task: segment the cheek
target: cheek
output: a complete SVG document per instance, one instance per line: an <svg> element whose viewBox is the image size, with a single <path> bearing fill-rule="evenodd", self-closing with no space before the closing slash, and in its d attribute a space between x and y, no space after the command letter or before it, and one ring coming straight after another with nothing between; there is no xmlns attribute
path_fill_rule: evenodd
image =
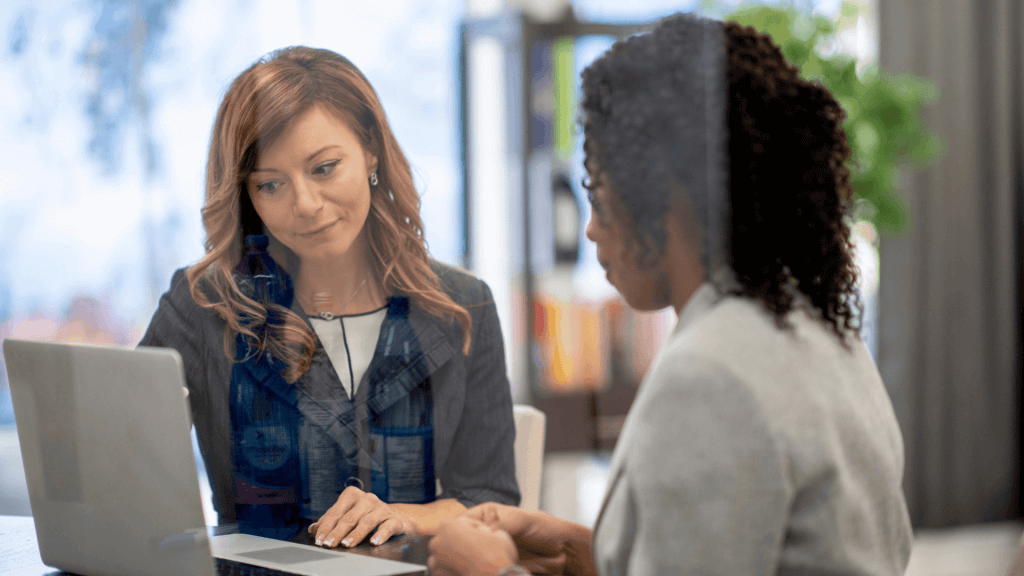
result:
<svg viewBox="0 0 1024 576"><path fill-rule="evenodd" d="M373 198L374 191L368 187L360 196L359 202L361 209L362 209L368 212L370 208Z"/></svg>
<svg viewBox="0 0 1024 576"><path fill-rule="evenodd" d="M368 210L370 205L372 192L368 184L354 178L348 178L344 182L325 191L325 193L330 195L333 199L333 203L345 209L361 213Z"/></svg>
<svg viewBox="0 0 1024 576"><path fill-rule="evenodd" d="M338 207L338 215L344 219L342 230L344 230L344 235L349 242L365 232L370 217L372 198L370 189L354 192L350 191L343 200L339 198Z"/></svg>
<svg viewBox="0 0 1024 576"><path fill-rule="evenodd" d="M641 255L637 243L623 241L608 247L613 249L606 257L610 265L615 285L625 301L632 307L639 310L652 310L659 309L668 304L664 295L665 291L665 282L664 271L658 266L645 266L640 263Z"/></svg>
<svg viewBox="0 0 1024 576"><path fill-rule="evenodd" d="M365 228L366 221L371 210L372 196L371 197L372 192L368 191L366 193L361 195L354 201L353 208L361 228Z"/></svg>
<svg viewBox="0 0 1024 576"><path fill-rule="evenodd" d="M256 214L267 227L277 227L277 220L279 220L277 211L270 207L267 202L259 200L255 195L249 193L249 200Z"/></svg>
<svg viewBox="0 0 1024 576"><path fill-rule="evenodd" d="M294 226L285 209L279 206L270 206L264 205L261 209L257 209L257 213L266 228L276 235L282 234L295 227Z"/></svg>
<svg viewBox="0 0 1024 576"><path fill-rule="evenodd" d="M609 233L605 243L606 251L606 258L617 268L624 274L631 275L635 273L636 263L636 257L633 252L631 244L619 234Z"/></svg>
<svg viewBox="0 0 1024 576"><path fill-rule="evenodd" d="M623 298L629 306L637 310L649 310L655 308L653 306L655 298L654 284L648 276L634 269L622 274L618 274L618 285L616 286Z"/></svg>
<svg viewBox="0 0 1024 576"><path fill-rule="evenodd" d="M640 310L658 310L671 304L671 293L670 284L666 270L658 266L635 271L633 289L635 302L634 307Z"/></svg>

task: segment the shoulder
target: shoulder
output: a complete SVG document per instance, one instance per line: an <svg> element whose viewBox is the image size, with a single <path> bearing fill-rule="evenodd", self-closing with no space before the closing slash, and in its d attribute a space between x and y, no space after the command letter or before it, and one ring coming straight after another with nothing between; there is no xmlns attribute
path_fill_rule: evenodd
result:
<svg viewBox="0 0 1024 576"><path fill-rule="evenodd" d="M184 267L176 270L172 275L168 291L164 294L161 300L166 300L179 309L199 311L204 309L194 299L192 287L188 278L189 267ZM208 276L203 275L197 279L197 289L211 302L219 301L219 297Z"/></svg>
<svg viewBox="0 0 1024 576"><path fill-rule="evenodd" d="M784 432L779 426L780 412L775 405L765 401L761 383L737 363L743 362L741 354L730 355L719 350L698 345L690 336L702 336L699 322L668 340L641 384L626 424L633 459L642 466L632 468L636 473L654 466L675 471L668 475L678 481L681 474L689 482L709 481L732 463L741 462L747 476L763 484L778 487L786 485L786 442ZM643 486L661 485L662 479L633 480Z"/></svg>
<svg viewBox="0 0 1024 576"><path fill-rule="evenodd" d="M759 435L767 431L765 407L756 393L758 382L743 365L760 352L757 348L766 345L773 326L768 326L756 306L749 306L741 299L725 297L694 303L701 309L696 313L684 309L680 322L663 346L644 380L635 402L638 410L644 413L642 420L657 427L674 420L689 424L705 422L697 428L712 425L716 427L728 423L724 428L735 431L756 429Z"/></svg>
<svg viewBox="0 0 1024 576"><path fill-rule="evenodd" d="M441 289L458 304L468 309L492 303L493 299L489 286L485 282L466 270L434 260L430 261L431 270L438 276Z"/></svg>
<svg viewBox="0 0 1024 576"><path fill-rule="evenodd" d="M772 339L783 332L775 322L775 318L759 301L747 297L728 294L720 297L703 315L672 338L672 342L676 347L701 348L698 344L702 338L712 338L719 346L740 340L747 334L763 343L766 338ZM707 346L707 352L718 348Z"/></svg>
<svg viewBox="0 0 1024 576"><path fill-rule="evenodd" d="M167 346L175 347L185 341L196 342L207 339L213 334L221 334L225 323L213 310L201 307L193 297L186 267L173 272L169 288L162 296L140 345Z"/></svg>
<svg viewBox="0 0 1024 576"><path fill-rule="evenodd" d="M665 347L666 364L680 366L672 372L693 375L699 370L728 374L728 385L716 389L715 394L731 394L731 400L738 405L740 396L744 397L743 404L760 415L772 435L785 439L792 452L810 459L857 444L867 445L876 458L895 471L902 456L902 443L888 395L874 362L863 342L853 334L848 339L849 347L823 322L802 309L793 310L786 318L791 327L781 328L759 301L742 297L724 297L703 316L672 337ZM698 379L709 379L708 373L694 375Z"/></svg>
<svg viewBox="0 0 1024 576"><path fill-rule="evenodd" d="M196 302L187 273L189 268L185 267L177 270L173 273L168 290L162 295L154 321L160 319L165 315L170 314L191 323L199 323L214 326L218 329L222 328L223 322L214 310L202 307ZM217 300L216 292L209 281L204 276L197 280L199 289L212 302Z"/></svg>
<svg viewBox="0 0 1024 576"><path fill-rule="evenodd" d="M859 383L868 384L874 371L872 363L845 349L837 336L801 311L795 311L787 317L791 328L778 327L773 315L754 299L735 296L724 296L703 314L671 336L660 356L657 372L659 386L684 387L690 396L699 398L708 403L720 403L736 408L748 418L753 413L776 434L797 423L820 425L843 395L843 387L855 388Z"/></svg>
<svg viewBox="0 0 1024 576"><path fill-rule="evenodd" d="M736 483L735 469L743 469L742 480L756 485L761 493L771 492L771 500L783 500L789 497L786 442L775 421L777 416L770 411L748 381L720 359L692 353L664 356L653 366L643 383L628 417L628 432L622 433L628 439L631 483L643 494L668 494L675 498L688 491L708 497L717 490L737 494L745 493ZM648 474L653 468L661 471L656 475Z"/></svg>
<svg viewBox="0 0 1024 576"><path fill-rule="evenodd" d="M672 421L684 420L688 425L707 419L717 427L730 422L726 427L757 428L759 432L767 431L764 408L752 389L751 383L735 370L732 365L721 358L698 351L681 349L669 349L656 362L645 379L636 401L638 411L644 414L643 421L656 428Z"/></svg>
<svg viewBox="0 0 1024 576"><path fill-rule="evenodd" d="M690 354L704 357L721 365L727 366L743 380L774 380L807 372L813 363L834 371L873 370L873 364L861 352L864 346L854 334L847 339L854 345L847 348L839 337L821 321L803 308L794 309L786 317L787 327L778 326L775 316L758 301L748 297L728 295L721 298L698 319L673 335L666 344L667 349L677 354Z"/></svg>
<svg viewBox="0 0 1024 576"><path fill-rule="evenodd" d="M190 284L187 275L188 267L183 267L175 271L172 276L169 289L164 295L162 300L166 300L177 308L190 311L198 310L200 307L195 301L193 297Z"/></svg>

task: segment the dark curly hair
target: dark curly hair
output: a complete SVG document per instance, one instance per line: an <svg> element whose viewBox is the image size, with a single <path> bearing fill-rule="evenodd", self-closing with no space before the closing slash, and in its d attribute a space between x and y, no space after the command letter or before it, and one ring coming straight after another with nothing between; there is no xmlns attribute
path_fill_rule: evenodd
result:
<svg viewBox="0 0 1024 576"><path fill-rule="evenodd" d="M783 317L793 308L797 291L804 294L845 345L845 334L859 332L862 307L856 287L858 272L853 262L849 223L852 206L850 176L846 163L851 153L842 124L846 114L825 86L802 79L768 35L730 21L723 25L726 48L728 97L727 112L730 212L728 260L740 285L727 291L760 300L782 328L788 325ZM693 16L677 14L662 20L652 32L622 39L583 72L581 107L588 178L582 183L589 191L604 181L620 201L645 265L655 264L664 247L664 219L670 208L673 182L655 181L663 172L650 169L662 150L680 151L672 141L672 118L690 103L684 83L663 81L665 74L676 75L673 59L680 47L680 23ZM667 87L679 93L673 100L659 99L659 111L653 112L644 95ZM677 172L685 157L668 158Z"/></svg>

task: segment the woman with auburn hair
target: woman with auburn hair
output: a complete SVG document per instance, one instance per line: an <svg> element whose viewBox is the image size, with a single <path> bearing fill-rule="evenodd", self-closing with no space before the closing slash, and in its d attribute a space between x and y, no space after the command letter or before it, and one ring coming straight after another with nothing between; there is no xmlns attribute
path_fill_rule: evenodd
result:
<svg viewBox="0 0 1024 576"><path fill-rule="evenodd" d="M663 19L651 32L620 40L582 73L584 147L593 214L586 231L611 282L630 306L644 311L673 306L679 321L640 386L612 456L602 508L593 530L541 513L487 502L442 525L431 542L430 572L433 576L550 573L570 575L901 575L908 564L912 534L902 487L903 441L886 389L858 332L860 314L850 239L849 147L841 124L845 113L826 88L801 78L769 36L736 24L678 14Z"/></svg>
<svg viewBox="0 0 1024 576"><path fill-rule="evenodd" d="M193 418L220 523L237 523L241 532L282 539L313 536L317 545L351 547L370 535L374 545L402 532L432 532L440 521L484 501L518 504L513 455L514 426L501 332L489 288L471 275L432 260L427 251L410 167L389 126L376 93L361 72L346 58L327 50L293 46L269 54L238 76L228 89L216 117L209 150L203 218L206 254L197 264L176 272L140 345L176 348L183 357Z"/></svg>

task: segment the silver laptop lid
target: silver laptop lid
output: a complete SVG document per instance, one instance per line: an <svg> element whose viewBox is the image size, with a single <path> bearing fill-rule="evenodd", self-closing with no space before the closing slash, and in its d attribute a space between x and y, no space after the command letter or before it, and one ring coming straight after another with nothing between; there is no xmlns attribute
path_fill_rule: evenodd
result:
<svg viewBox="0 0 1024 576"><path fill-rule="evenodd" d="M197 473L190 439L190 412L182 391L184 384L182 360L176 351L164 349L125 349L101 346L6 339L3 348L41 558L45 564L82 575L214 575L201 503Z"/></svg>
<svg viewBox="0 0 1024 576"><path fill-rule="evenodd" d="M87 576L214 575L211 546L219 558L276 569L285 573L327 576L379 576L424 573L423 566L238 534L207 537L190 435L190 410L183 393L183 365L179 354L172 349L154 348L123 349L114 347L6 339L3 346L41 558L48 565Z"/></svg>

